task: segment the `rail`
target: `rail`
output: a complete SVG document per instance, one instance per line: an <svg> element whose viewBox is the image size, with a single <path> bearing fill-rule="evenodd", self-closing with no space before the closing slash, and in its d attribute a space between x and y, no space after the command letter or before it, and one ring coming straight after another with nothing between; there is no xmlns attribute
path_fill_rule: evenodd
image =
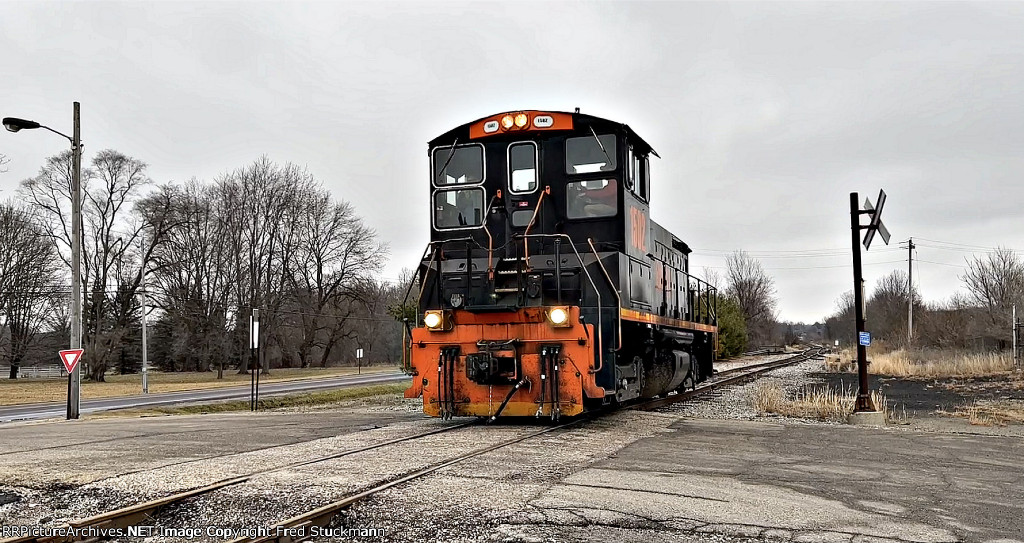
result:
<svg viewBox="0 0 1024 543"><path fill-rule="evenodd" d="M67 535L60 536L41 535L0 539L0 543L69 543L83 541L95 541L89 529L101 529L126 528L140 523L156 514L162 508L227 487L247 482L257 475L277 472L314 464L413 440L480 424L480 421L475 420L390 440L381 443L346 450L308 460L303 460L264 470L257 471L244 475L220 480L201 487L177 493L157 499L113 510L89 517L70 521L63 527L53 530Z"/></svg>

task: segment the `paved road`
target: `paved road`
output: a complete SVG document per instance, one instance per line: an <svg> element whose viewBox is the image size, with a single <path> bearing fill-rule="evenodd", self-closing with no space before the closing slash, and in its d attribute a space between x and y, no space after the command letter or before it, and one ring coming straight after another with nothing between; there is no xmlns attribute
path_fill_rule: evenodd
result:
<svg viewBox="0 0 1024 543"><path fill-rule="evenodd" d="M129 396L82 401L81 414L120 409L198 403L227 400L248 399L250 394L250 385L223 388ZM400 373L381 373L375 374L336 377L312 380L290 381L260 384L260 397L286 394L329 390L357 386L374 385L398 382L409 379L407 375ZM66 406L64 402L53 402L7 406L0 406L0 423L21 420L34 420L61 417L66 415Z"/></svg>

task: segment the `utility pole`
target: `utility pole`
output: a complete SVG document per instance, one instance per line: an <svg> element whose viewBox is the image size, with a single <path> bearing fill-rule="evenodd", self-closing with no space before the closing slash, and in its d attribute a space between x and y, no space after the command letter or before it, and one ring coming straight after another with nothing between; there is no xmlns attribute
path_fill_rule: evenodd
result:
<svg viewBox="0 0 1024 543"><path fill-rule="evenodd" d="M144 240L144 234L140 234L140 253L142 261L140 271L140 288L141 310L142 350L142 390L143 394L149 394L148 381L148 363L147 340L147 302L146 279L146 260Z"/></svg>
<svg viewBox="0 0 1024 543"><path fill-rule="evenodd" d="M1016 306L1015 303L1012 307L1012 339L1013 359L1015 368L1020 368L1019 343L1018 338L1020 327L1016 314Z"/></svg>
<svg viewBox="0 0 1024 543"><path fill-rule="evenodd" d="M68 139L72 145L73 156L71 186L71 221L72 225L71 244L71 270L72 274L70 324L71 347L69 351L58 351L65 367L69 369L66 408L66 419L79 419L80 411L81 368L80 360L83 353L81 348L82 338L82 292L81 261L82 229L81 150L80 103L76 101L73 105L73 136L69 136L59 131L31 120L11 117L2 118L3 127L10 132L18 132L24 129L37 129L42 128Z"/></svg>
<svg viewBox="0 0 1024 543"><path fill-rule="evenodd" d="M73 136L72 141L73 157L72 204L72 281L71 336L71 349L81 349L82 339L82 307L81 274L82 217L81 170L80 105L76 100L73 104ZM66 419L72 420L80 417L81 364L78 364L69 376Z"/></svg>
<svg viewBox="0 0 1024 543"><path fill-rule="evenodd" d="M907 333L908 349L911 345L913 336L913 292L912 269L912 261L913 251L916 247L910 237L908 243L908 328Z"/></svg>

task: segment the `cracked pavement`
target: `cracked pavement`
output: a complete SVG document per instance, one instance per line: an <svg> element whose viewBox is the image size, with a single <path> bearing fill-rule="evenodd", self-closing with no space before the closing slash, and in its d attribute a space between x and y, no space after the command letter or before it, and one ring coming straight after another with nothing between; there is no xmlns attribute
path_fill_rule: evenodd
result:
<svg viewBox="0 0 1024 543"><path fill-rule="evenodd" d="M343 521L345 526L388 525L389 540L546 542L551 541L651 541L934 542L970 541L1007 543L1024 539L1024 460L1019 437L920 432L897 428L880 429L804 423L673 418L657 414L622 412L602 420L600 429L589 425L559 435L556 442L530 444L528 454L510 451L491 453L474 466L465 465L386 493L356 508ZM595 435L602 435L623 447L601 445Z"/></svg>

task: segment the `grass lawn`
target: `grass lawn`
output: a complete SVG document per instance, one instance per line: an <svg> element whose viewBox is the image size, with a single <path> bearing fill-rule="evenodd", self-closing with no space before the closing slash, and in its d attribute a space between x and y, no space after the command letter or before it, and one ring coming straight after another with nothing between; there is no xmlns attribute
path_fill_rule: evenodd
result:
<svg viewBox="0 0 1024 543"><path fill-rule="evenodd" d="M337 390L307 393L275 396L259 400L260 410L267 410L328 405L344 401L371 397L401 394L408 387L408 383L400 383L347 388ZM168 415L188 415L245 411L250 409L248 399L196 405L159 407L111 411L88 416L92 418L130 417Z"/></svg>
<svg viewBox="0 0 1024 543"><path fill-rule="evenodd" d="M249 374L239 375L237 371L225 369L223 380L218 380L216 371L199 373L195 372L167 373L149 371L149 392L154 393L216 388L250 384ZM11 405L59 401L66 400L67 379L0 379L0 405ZM141 374L128 375L108 375L105 382L99 383L88 381L82 381L82 400L135 395L141 394ZM269 376L261 376L261 384L272 382L313 379L343 375L353 375L357 373L357 367L333 367L329 368L287 369L274 369ZM362 374L399 371L396 366L375 366L361 369Z"/></svg>

